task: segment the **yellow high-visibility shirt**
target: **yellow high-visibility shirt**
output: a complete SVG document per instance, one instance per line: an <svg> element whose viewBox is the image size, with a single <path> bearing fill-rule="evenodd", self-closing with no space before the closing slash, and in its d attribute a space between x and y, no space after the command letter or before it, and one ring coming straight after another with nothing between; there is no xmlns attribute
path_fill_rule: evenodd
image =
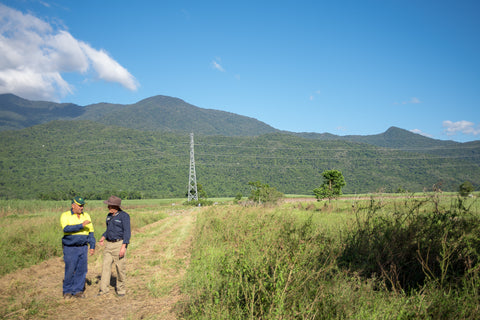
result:
<svg viewBox="0 0 480 320"><path fill-rule="evenodd" d="M63 213L60 218L60 221L64 235L62 239L62 244L65 246L83 246L89 244L91 249L95 248L96 241L94 235L94 228L92 223L87 224L85 227L82 225L85 220L92 221L90 216L88 213L84 212L78 216L70 210Z"/></svg>
<svg viewBox="0 0 480 320"><path fill-rule="evenodd" d="M79 217L70 210L62 213L60 220L61 225L65 235L88 235L89 233L94 231L93 223L88 224L84 227L77 226L80 225L86 220L92 221L90 216L87 212L83 212Z"/></svg>

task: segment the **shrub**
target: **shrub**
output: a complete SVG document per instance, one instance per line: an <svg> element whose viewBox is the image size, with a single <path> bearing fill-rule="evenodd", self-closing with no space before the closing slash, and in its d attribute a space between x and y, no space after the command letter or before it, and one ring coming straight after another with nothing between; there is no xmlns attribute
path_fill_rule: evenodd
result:
<svg viewBox="0 0 480 320"><path fill-rule="evenodd" d="M254 181L256 182L251 182L247 183L251 186L251 194L249 200L259 204L266 203L277 203L279 199L285 195L279 191L275 188L268 185L269 184L264 184L259 181Z"/></svg>
<svg viewBox="0 0 480 320"><path fill-rule="evenodd" d="M470 181L466 181L460 185L459 188L459 193L462 197L466 197L470 195L474 190L474 188L471 182Z"/></svg>
<svg viewBox="0 0 480 320"><path fill-rule="evenodd" d="M389 288L395 291L408 291L419 289L431 281L437 284L441 288L452 287L461 287L473 268L478 268L480 250L480 221L469 212L461 198L456 199L448 208L439 208L436 197L430 199L405 201L404 206L398 206L392 214L384 214L379 211L380 207L372 200L368 207L364 208L367 212L363 218L357 213L357 221L358 229L348 236L345 249L339 260L340 266L349 268L368 278L379 277L387 283Z"/></svg>

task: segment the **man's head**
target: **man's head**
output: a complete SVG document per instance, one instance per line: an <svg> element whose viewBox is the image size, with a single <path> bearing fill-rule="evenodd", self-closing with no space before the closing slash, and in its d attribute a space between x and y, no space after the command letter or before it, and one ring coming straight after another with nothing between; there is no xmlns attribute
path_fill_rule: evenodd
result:
<svg viewBox="0 0 480 320"><path fill-rule="evenodd" d="M118 197L112 195L112 196L109 197L108 200L104 201L105 204L107 204L109 211L113 213L120 210L121 203L121 199Z"/></svg>
<svg viewBox="0 0 480 320"><path fill-rule="evenodd" d="M84 198L80 197L76 197L72 199L72 211L76 214L81 214L83 211L83 207L84 209L85 202Z"/></svg>

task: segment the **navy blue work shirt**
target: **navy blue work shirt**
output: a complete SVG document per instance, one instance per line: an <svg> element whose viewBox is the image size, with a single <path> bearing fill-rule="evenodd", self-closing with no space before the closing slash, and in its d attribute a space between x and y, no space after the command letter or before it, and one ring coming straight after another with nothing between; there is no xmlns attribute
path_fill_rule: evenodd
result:
<svg viewBox="0 0 480 320"><path fill-rule="evenodd" d="M129 244L130 239L131 235L130 222L130 218L129 214L122 210L120 210L114 215L110 213L107 216L106 220L106 224L107 228L103 235L107 241L112 241L122 239L124 244Z"/></svg>

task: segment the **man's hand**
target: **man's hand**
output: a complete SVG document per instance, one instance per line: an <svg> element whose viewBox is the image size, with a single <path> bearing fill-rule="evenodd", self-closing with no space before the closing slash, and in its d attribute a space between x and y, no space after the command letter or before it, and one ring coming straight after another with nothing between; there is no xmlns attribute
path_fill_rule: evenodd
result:
<svg viewBox="0 0 480 320"><path fill-rule="evenodd" d="M95 253L95 249L90 249L89 251L90 255L93 255Z"/></svg>
<svg viewBox="0 0 480 320"><path fill-rule="evenodd" d="M84 220L86 221L83 221L82 226L83 224L83 228L84 227L92 222L88 220Z"/></svg>
<svg viewBox="0 0 480 320"><path fill-rule="evenodd" d="M99 241L99 244L103 246L104 244L105 237L104 239L103 235Z"/></svg>
<svg viewBox="0 0 480 320"><path fill-rule="evenodd" d="M119 254L119 258L123 258L124 257L126 252L126 248L125 244L123 244L120 250Z"/></svg>

